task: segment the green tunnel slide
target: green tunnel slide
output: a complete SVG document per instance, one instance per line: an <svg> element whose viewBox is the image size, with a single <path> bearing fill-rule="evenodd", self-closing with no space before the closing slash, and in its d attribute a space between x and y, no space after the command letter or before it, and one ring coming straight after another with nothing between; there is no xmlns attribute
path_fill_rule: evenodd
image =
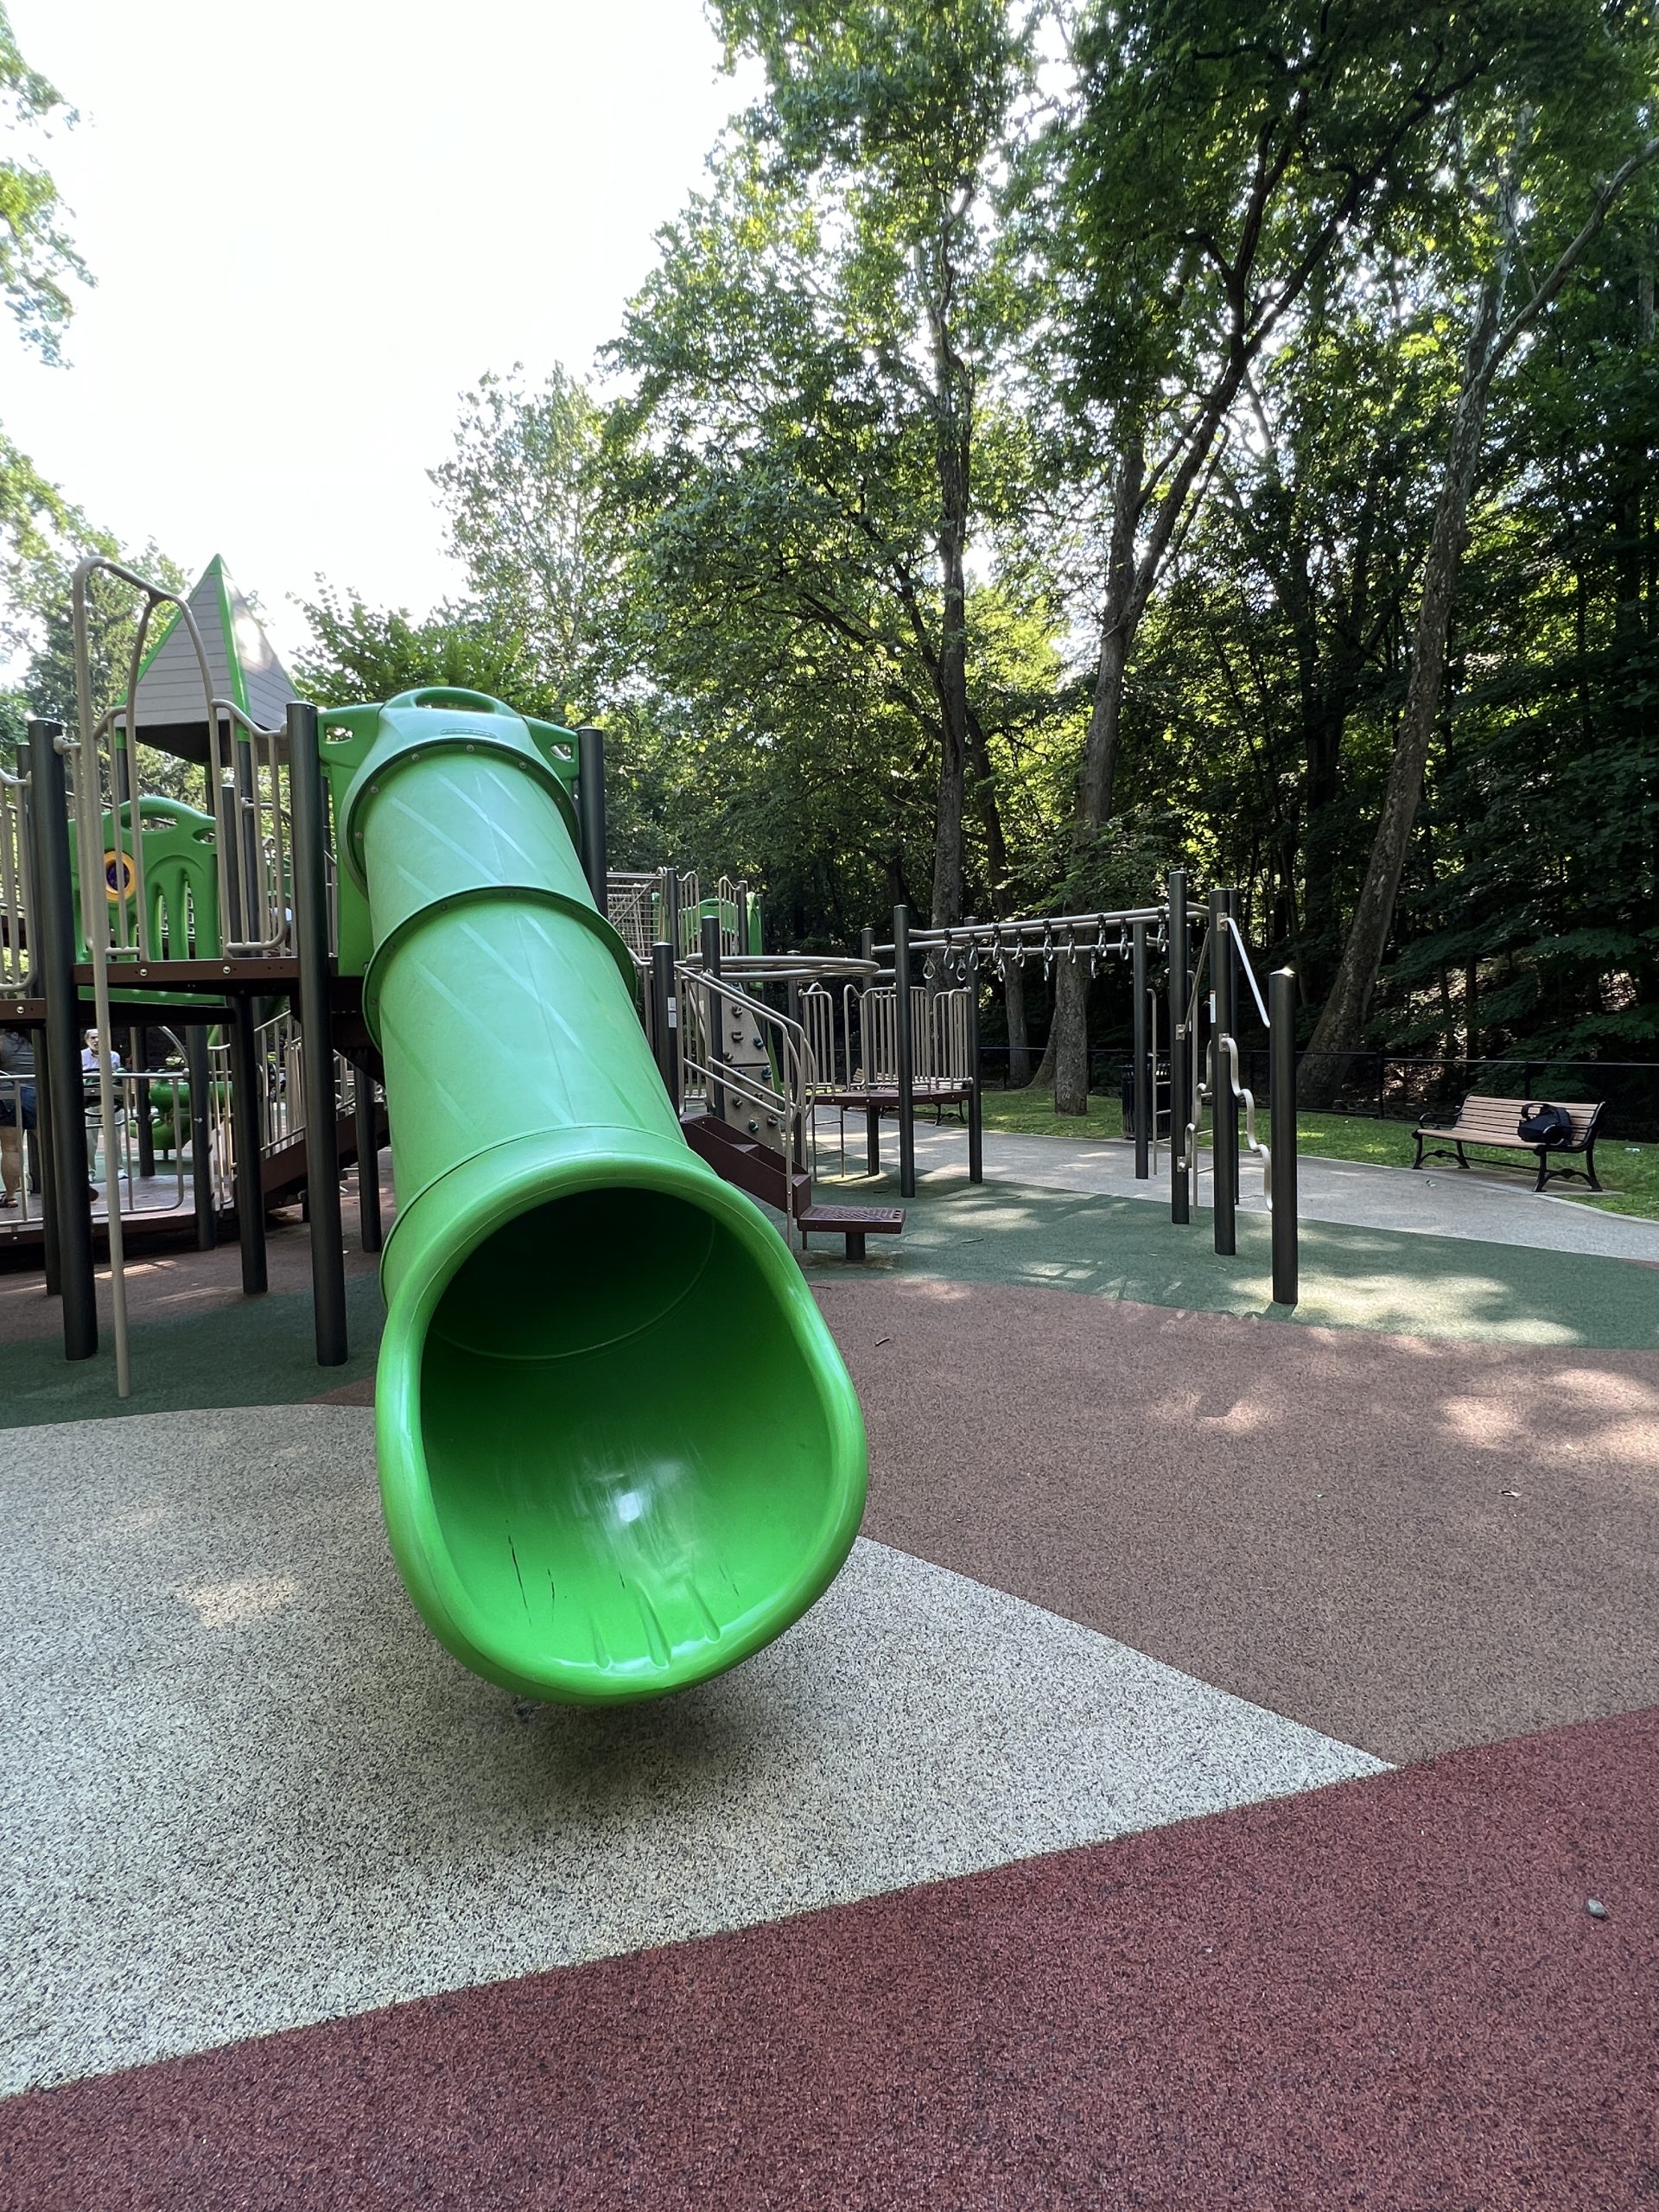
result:
<svg viewBox="0 0 1659 2212"><path fill-rule="evenodd" d="M567 736L477 694L432 688L321 719L340 852L353 880L341 895L340 965L361 941L365 1017L382 1052L399 1206L381 1274L388 1311L377 1382L377 1451L391 1549L416 1605L439 1641L479 1675L531 1697L591 1704L654 1696L720 1673L774 1639L823 1592L849 1554L867 1484L864 1427L849 1378L793 1257L766 1217L688 1148L638 1018L628 953L588 893L576 849Z"/></svg>

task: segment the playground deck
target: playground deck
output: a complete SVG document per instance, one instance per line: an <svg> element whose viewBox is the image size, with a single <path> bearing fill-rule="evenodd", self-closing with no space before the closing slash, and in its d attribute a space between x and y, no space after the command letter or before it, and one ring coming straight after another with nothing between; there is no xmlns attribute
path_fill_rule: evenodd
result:
<svg viewBox="0 0 1659 2212"><path fill-rule="evenodd" d="M837 2207L1636 2205L1659 2179L1659 1270L1635 1256L1315 1217L1303 1230L1303 1301L1292 1319L1269 1305L1265 1224L1244 1216L1233 1262L1138 1199L1028 1174L993 1136L984 1186L926 1172L905 1235L859 1269L814 1256L809 1280L857 1381L873 1452L865 1535L829 1597L748 1666L659 1706L601 1714L517 1702L460 1670L427 1636L389 1568L372 1471L373 1262L348 1252L353 1363L325 1378L312 1363L305 1230L273 1230L268 1298L240 1298L234 1251L162 1255L131 1269L136 1395L118 1411L105 1362L66 1367L38 1285L0 1276L0 1478L8 1523L6 1815L15 1959L3 2007L0 2161L9 2206L76 2212L144 2207ZM1541 1236L1643 1229L1522 1197Z"/></svg>

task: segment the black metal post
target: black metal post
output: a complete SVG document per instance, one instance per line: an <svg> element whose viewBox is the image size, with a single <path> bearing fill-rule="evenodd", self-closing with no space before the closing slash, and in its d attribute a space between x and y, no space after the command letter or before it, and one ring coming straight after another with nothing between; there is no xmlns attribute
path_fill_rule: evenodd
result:
<svg viewBox="0 0 1659 2212"><path fill-rule="evenodd" d="M1170 1045L1171 1148L1171 1223L1181 1226L1189 1223L1191 1181L1186 1155L1185 1131L1189 1111L1191 1081L1189 1063L1190 1040L1186 1027L1190 988L1187 958L1186 875L1184 870L1173 870L1168 884L1168 995Z"/></svg>
<svg viewBox="0 0 1659 2212"><path fill-rule="evenodd" d="M866 1135L867 1173L873 1178L880 1173L880 1109L872 1103L866 1108ZM859 1003L860 1040L867 1084L874 1082L865 998L874 980L867 976L860 980L858 993ZM865 963L874 963L874 929L867 926L860 933L859 958ZM850 1085L854 1074L850 1028L845 1040L849 1057L844 1077Z"/></svg>
<svg viewBox="0 0 1659 2212"><path fill-rule="evenodd" d="M978 954L976 945L970 943L967 957L967 1070L969 1084L969 1169L970 1183L979 1184L983 1182L982 1119Z"/></svg>
<svg viewBox="0 0 1659 2212"><path fill-rule="evenodd" d="M215 842L222 886L222 896L226 918L223 949L228 952L231 942L237 938L241 912L240 884L242 863L239 835L240 809L232 766L222 772L213 805L218 823Z"/></svg>
<svg viewBox="0 0 1659 2212"><path fill-rule="evenodd" d="M75 919L68 860L67 797L63 757L57 749L63 727L55 721L29 721L32 794L36 811L35 859L36 922L41 938L35 961L46 1007L46 1026L41 1033L52 1117L51 1143L66 1358L73 1361L95 1356L99 1342L81 1073L78 997L73 974L76 944Z"/></svg>
<svg viewBox="0 0 1659 2212"><path fill-rule="evenodd" d="M211 1123L212 1109L210 1062L207 1031L202 1024L190 1024L184 1029L194 1206L198 1249L213 1249L219 1241L213 1179ZM177 1107L175 1103L175 1132L177 1126Z"/></svg>
<svg viewBox="0 0 1659 2212"><path fill-rule="evenodd" d="M902 903L893 909L895 1031L899 1118L900 1196L912 1198L916 1192L913 1076L913 1042L912 1031L911 976L908 909Z"/></svg>
<svg viewBox="0 0 1659 2212"><path fill-rule="evenodd" d="M585 726L577 729L578 753L577 798L582 864L588 886L601 915L607 915L607 867L603 734L597 728Z"/></svg>
<svg viewBox="0 0 1659 2212"><path fill-rule="evenodd" d="M794 1133L793 1165L804 1172L807 1167L807 1139L815 1109L810 1093L803 1099L803 1109ZM798 979L791 977L785 983L785 1016L797 1028L802 1028L802 988ZM833 1065L829 1071L830 1081L834 1079Z"/></svg>
<svg viewBox="0 0 1659 2212"><path fill-rule="evenodd" d="M1275 970L1268 978L1269 1042L1269 1095L1271 1122L1272 1218L1272 1292L1274 1303L1294 1307L1299 1299L1299 1236L1297 1199L1296 1065L1295 1058L1295 977L1293 969Z"/></svg>
<svg viewBox="0 0 1659 2212"><path fill-rule="evenodd" d="M42 1035L38 1031L35 1038L36 1058L37 1128L43 1268L48 1295L60 1296L62 1287L59 1198L52 1140L51 1084Z"/></svg>
<svg viewBox="0 0 1659 2212"><path fill-rule="evenodd" d="M653 944L651 986L652 997L652 1031L658 1067L671 1103L678 1112L679 1100L675 952L671 941L659 940Z"/></svg>
<svg viewBox="0 0 1659 2212"><path fill-rule="evenodd" d="M259 1295L269 1287L261 1170L260 1099L265 1072L257 1064L257 1039L251 1003L240 994L232 1000L230 1028L231 1106L234 1193L244 1294Z"/></svg>
<svg viewBox="0 0 1659 2212"><path fill-rule="evenodd" d="M251 742L232 724L231 740L236 816L239 827L238 862L245 890L244 917L251 941L258 941L268 933L267 918L257 910L260 874L259 831L255 804L256 779L254 759Z"/></svg>
<svg viewBox="0 0 1659 2212"><path fill-rule="evenodd" d="M154 1136L151 1117L150 1087L148 1081L140 1081L134 1085L134 1110L137 1119L138 1173L141 1177L153 1177L156 1173ZM140 1070L147 1065L147 1032L140 1027L129 1030L128 1065L130 1070Z"/></svg>
<svg viewBox="0 0 1659 2212"><path fill-rule="evenodd" d="M1217 1255L1230 1255L1236 1252L1236 1213L1238 1180L1237 1107L1227 1044L1236 1037L1236 963L1229 922L1232 892L1218 888L1210 893L1211 967L1214 999L1211 1044L1214 1073L1212 1128L1213 1245Z"/></svg>
<svg viewBox="0 0 1659 2212"><path fill-rule="evenodd" d="M1133 996L1133 1107L1135 1124L1135 1176L1137 1180L1150 1179L1150 1124L1153 1110L1153 1086L1150 1079L1149 1054L1147 925L1140 921L1131 924L1131 962Z"/></svg>
<svg viewBox="0 0 1659 2212"><path fill-rule="evenodd" d="M52 1144L52 1116L50 1076L43 1034L37 1030L34 1036L36 1065L36 1161L31 1161L26 1138L23 1166L27 1174L38 1163L45 1287L48 1296L61 1295L59 1198ZM24 829L32 880L41 882L37 843L40 814L32 785L23 794ZM41 994L38 950L31 950L25 988L30 996Z"/></svg>
<svg viewBox="0 0 1659 2212"><path fill-rule="evenodd" d="M378 1166L379 1140L373 1080L360 1064L354 1068L354 1138L357 1158L358 1205L360 1249L368 1255L380 1252L384 1243Z"/></svg>
<svg viewBox="0 0 1659 2212"><path fill-rule="evenodd" d="M703 1042L709 1073L708 1111L723 1118L725 1110L723 1088L717 1080L717 1071L723 1059L723 1020L718 993L712 988L704 993L708 1033ZM716 982L721 975L720 921L716 900L714 912L701 917L701 947L704 975Z"/></svg>
<svg viewBox="0 0 1659 2212"><path fill-rule="evenodd" d="M327 811L315 706L295 701L286 709L292 817L294 931L299 975L296 1009L302 1031L306 1164L317 1363L323 1367L342 1364L348 1356L334 1046L329 1000L328 905L326 871Z"/></svg>

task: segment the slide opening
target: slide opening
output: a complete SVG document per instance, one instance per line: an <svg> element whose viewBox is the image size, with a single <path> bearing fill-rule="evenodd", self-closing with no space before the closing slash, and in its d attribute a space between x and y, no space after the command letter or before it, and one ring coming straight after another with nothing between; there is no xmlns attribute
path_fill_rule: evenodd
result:
<svg viewBox="0 0 1659 2212"><path fill-rule="evenodd" d="M533 1680L559 1673L640 1679L722 1664L720 1648L753 1628L821 1547L839 1497L829 1420L811 1363L755 1247L766 1233L682 1195L620 1184L545 1200L500 1226L455 1269L434 1312L422 1347L419 1394L425 1467L446 1551L499 1667Z"/></svg>

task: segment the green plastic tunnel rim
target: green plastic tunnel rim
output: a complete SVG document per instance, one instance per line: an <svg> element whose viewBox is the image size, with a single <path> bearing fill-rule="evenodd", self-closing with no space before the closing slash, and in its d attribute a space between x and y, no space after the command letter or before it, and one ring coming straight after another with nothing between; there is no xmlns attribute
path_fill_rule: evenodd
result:
<svg viewBox="0 0 1659 2212"><path fill-rule="evenodd" d="M585 1137L620 1139L630 1157L595 1150L571 1158L569 1138L517 1139L472 1157L421 1198L448 1192L442 1236L420 1237L421 1200L395 1224L382 1265L391 1293L376 1392L377 1448L393 1551L418 1605L448 1649L474 1672L524 1695L592 1704L632 1702L664 1695L664 1685L647 1676L614 1680L554 1660L536 1677L505 1656L486 1614L454 1568L420 1447L422 1374L430 1325L450 1286L468 1260L501 1230L526 1213L582 1193L630 1189L670 1197L702 1212L735 1237L806 1347L823 1322L798 1267L768 1221L746 1196L717 1179L691 1155L658 1154L633 1132L588 1128ZM770 1643L827 1590L850 1551L862 1513L862 1484L825 1518L808 1573L777 1589L739 1632L728 1630L711 1644L704 1665L680 1665L672 1689L684 1688L728 1669ZM823 1414L831 1463L864 1456L862 1419L852 1394L830 1389L809 1356L803 1358ZM689 1292L670 1298L642 1327L659 1322ZM480 1187L456 1205L455 1185L474 1181Z"/></svg>

